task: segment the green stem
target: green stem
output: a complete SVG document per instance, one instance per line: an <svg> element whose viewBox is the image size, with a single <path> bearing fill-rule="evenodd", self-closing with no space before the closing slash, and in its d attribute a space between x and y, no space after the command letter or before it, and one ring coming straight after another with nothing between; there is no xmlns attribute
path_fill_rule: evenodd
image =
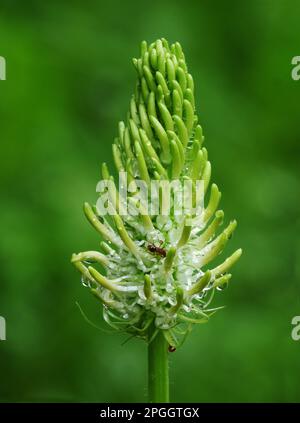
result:
<svg viewBox="0 0 300 423"><path fill-rule="evenodd" d="M159 331L148 347L148 387L149 403L169 403L169 380L168 357L168 344L162 332L163 331ZM155 329L153 325L150 329L150 339Z"/></svg>

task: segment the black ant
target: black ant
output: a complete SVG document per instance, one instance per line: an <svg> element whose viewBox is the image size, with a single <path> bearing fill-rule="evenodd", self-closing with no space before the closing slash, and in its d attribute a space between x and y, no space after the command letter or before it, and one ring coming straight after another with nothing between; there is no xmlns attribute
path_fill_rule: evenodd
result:
<svg viewBox="0 0 300 423"><path fill-rule="evenodd" d="M176 350L176 348L174 346L170 345L169 344L168 351L171 352L175 352Z"/></svg>
<svg viewBox="0 0 300 423"><path fill-rule="evenodd" d="M153 244L149 244L147 247L149 252L150 251L152 253L157 254L163 257L166 257L167 252L166 251L164 248L156 246ZM162 245L162 240L161 243Z"/></svg>

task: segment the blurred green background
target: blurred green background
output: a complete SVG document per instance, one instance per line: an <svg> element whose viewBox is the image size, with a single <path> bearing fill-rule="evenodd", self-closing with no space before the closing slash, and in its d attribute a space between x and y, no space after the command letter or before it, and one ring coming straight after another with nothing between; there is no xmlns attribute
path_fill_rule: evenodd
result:
<svg viewBox="0 0 300 423"><path fill-rule="evenodd" d="M96 200L95 189L102 161L112 162L111 143L117 131L117 122L125 118L135 79L131 58L139 54L139 42L144 39L150 42L159 37L181 42L196 85L197 107L213 168L213 176L223 193L222 204L227 220L236 216L239 226L227 253L242 245L245 254L235 268L230 288L218 295L215 304L228 306L205 325L196 327L183 347L171 357L171 393L173 401L273 401L300 401L300 343L291 339L291 318L300 314L299 167L300 122L299 115L300 83L291 79L291 58L300 54L300 6L298 1L217 1L179 2L55 1L50 2L1 0L0 31L0 54L7 60L7 81L0 81L1 160L0 313L7 320L7 340L0 343L0 401L100 401L146 401L146 346L136 339L123 346L124 336L104 333L87 324L76 306L77 300L92 321L103 326L99 305L80 283L80 277L69 262L71 253L99 247L99 238L82 215L82 202Z"/></svg>

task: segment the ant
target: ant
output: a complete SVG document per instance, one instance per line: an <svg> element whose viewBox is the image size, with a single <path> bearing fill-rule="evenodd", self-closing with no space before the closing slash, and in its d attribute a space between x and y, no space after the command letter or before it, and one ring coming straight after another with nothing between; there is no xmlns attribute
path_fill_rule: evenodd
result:
<svg viewBox="0 0 300 423"><path fill-rule="evenodd" d="M149 252L156 254L157 254L163 257L166 257L167 252L166 251L164 248L155 246L154 244L149 244L147 247ZM163 241L161 241L160 245L161 245Z"/></svg>

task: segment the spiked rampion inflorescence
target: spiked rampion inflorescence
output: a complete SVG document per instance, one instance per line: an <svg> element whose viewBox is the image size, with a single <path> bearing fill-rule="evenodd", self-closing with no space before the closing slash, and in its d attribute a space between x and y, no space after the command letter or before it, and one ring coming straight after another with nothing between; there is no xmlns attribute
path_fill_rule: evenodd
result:
<svg viewBox="0 0 300 423"><path fill-rule="evenodd" d="M127 174L127 185L141 179L149 188L151 181L173 180L190 181L194 188L197 180L203 181L203 195L208 191L206 205L201 214L176 214L173 207L168 215L145 213L135 214L130 212L130 208L138 207L136 193L137 189L128 193L129 211L127 215L120 212L124 199L112 194L118 190L106 165L102 164L102 179L112 182L108 193L113 213L103 216L97 208L85 203L84 212L90 223L102 236L101 251L89 251L72 255L72 262L81 273L83 282L103 305L104 320L114 328L151 341L160 329L170 346L177 347L194 324L206 322L215 309L209 307L215 289L222 289L231 278L229 270L241 255L241 249L237 250L220 264L211 267L210 263L221 253L236 227L236 221L232 221L220 234L215 235L223 221L223 211L218 209L221 193L215 184L210 185L211 167L206 149L202 145L204 140L195 110L193 78L188 72L183 52L179 43L169 46L165 38L148 45L142 41L140 59L132 59L138 78L135 93L131 100L127 121L119 123L119 131L112 148L115 165L118 172ZM162 187L159 193L159 202L166 194Z"/></svg>

